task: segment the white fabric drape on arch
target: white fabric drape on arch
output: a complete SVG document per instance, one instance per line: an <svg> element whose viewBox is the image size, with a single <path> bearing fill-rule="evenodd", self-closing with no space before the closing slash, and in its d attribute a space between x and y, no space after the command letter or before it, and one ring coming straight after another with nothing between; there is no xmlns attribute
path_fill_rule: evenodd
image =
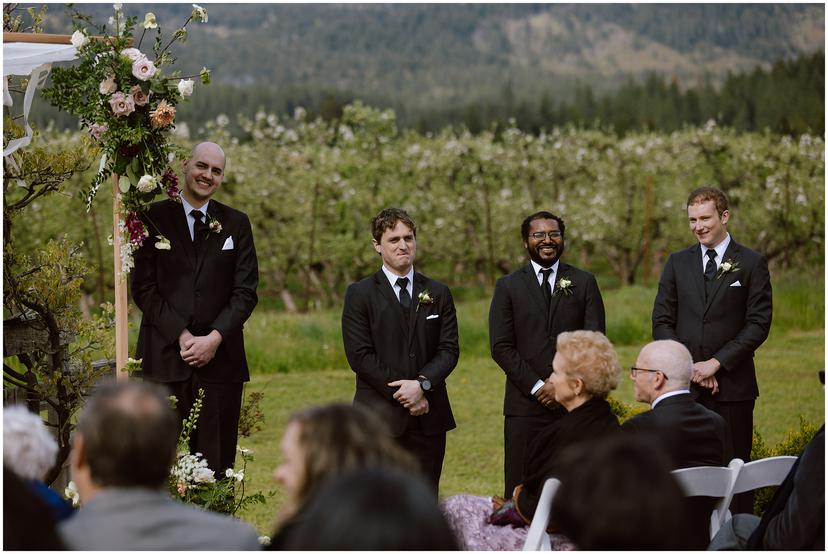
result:
<svg viewBox="0 0 828 554"><path fill-rule="evenodd" d="M24 96L23 117L25 136L10 141L3 152L3 156L8 156L18 149L30 143L33 132L28 122L29 113L36 89L45 82L50 72L52 63L62 61L71 61L77 57L77 49L73 45L30 43L13 42L15 43L3 43L3 102L5 106L11 107L13 103L8 88L8 79L9 75L29 76L29 82Z"/></svg>

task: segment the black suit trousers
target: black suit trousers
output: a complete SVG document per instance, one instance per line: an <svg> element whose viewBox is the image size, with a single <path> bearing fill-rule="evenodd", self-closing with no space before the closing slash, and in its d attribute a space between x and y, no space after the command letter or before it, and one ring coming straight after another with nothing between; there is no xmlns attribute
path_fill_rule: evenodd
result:
<svg viewBox="0 0 828 554"><path fill-rule="evenodd" d="M439 489L439 485L446 444L446 432L429 435L423 433L420 423L415 416L409 416L409 421L405 431L401 436L395 437L398 444L413 455L419 462L423 476L432 489L436 499Z"/></svg>
<svg viewBox="0 0 828 554"><path fill-rule="evenodd" d="M698 399L699 403L722 416L730 429L733 447L733 456L741 459L746 463L751 461L751 457L753 430L753 415L755 400L750 400L731 402L717 400L708 393L702 392ZM734 496L730 509L731 513L753 513L753 492L749 491Z"/></svg>
<svg viewBox="0 0 828 554"><path fill-rule="evenodd" d="M243 383L210 383L202 381L196 369L189 380L163 383L178 400L176 408L180 422L187 418L197 397L199 388L204 389L204 397L195 432L190 437L190 451L202 453L208 463L208 467L214 471L217 478L222 477L227 469L233 467L235 461L239 421L242 399Z"/></svg>

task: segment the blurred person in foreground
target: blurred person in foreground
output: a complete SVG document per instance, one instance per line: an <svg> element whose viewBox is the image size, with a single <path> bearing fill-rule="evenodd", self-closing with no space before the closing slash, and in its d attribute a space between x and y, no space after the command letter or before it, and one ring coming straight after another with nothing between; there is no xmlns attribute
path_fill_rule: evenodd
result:
<svg viewBox="0 0 828 554"><path fill-rule="evenodd" d="M302 520L285 544L288 550L433 551L458 550L457 544L429 488L423 480L393 468L371 468L352 471L327 480L310 502Z"/></svg>
<svg viewBox="0 0 828 554"><path fill-rule="evenodd" d="M566 410L564 416L540 431L528 447L522 481L509 499L460 495L447 498L442 507L463 549L513 550L522 548L545 482L549 477L559 477L561 466L560 454L568 447L583 442L620 433L620 426L606 399L610 391L617 387L621 375L617 355L611 343L602 333L595 331L572 331L558 334L557 349L548 382L554 389L555 400ZM554 533L550 538L554 550L571 549L566 537Z"/></svg>
<svg viewBox="0 0 828 554"><path fill-rule="evenodd" d="M89 400L81 412L75 432L70 460L73 480L76 484L82 505L77 514L60 526L61 535L70 548L76 550L256 550L260 548L256 531L240 520L184 504L172 498L167 491L170 468L175 458L178 433L178 421L164 390L159 385L127 381L103 385Z"/></svg>
<svg viewBox="0 0 828 554"><path fill-rule="evenodd" d="M420 468L415 458L399 446L382 420L364 408L342 404L332 404L304 409L290 415L281 443L282 462L274 471L274 478L284 487L287 497L278 516L269 549L274 550L286 549L293 532L304 520L308 503L327 479L351 470L362 468L383 467L395 468L405 472L413 479L421 479Z"/></svg>
<svg viewBox="0 0 828 554"><path fill-rule="evenodd" d="M680 550L693 549L689 542L685 511L682 504L683 496L678 484L671 475L669 458L647 441L622 434L580 444L568 450L562 458L560 474L561 484L553 500L550 518L558 531L570 539L579 550Z"/></svg>
<svg viewBox="0 0 828 554"><path fill-rule="evenodd" d="M57 441L48 430L41 417L22 406L11 406L3 409L3 457L4 467L9 469L25 481L48 506L56 522L64 521L75 513L72 505L42 481L55 464L58 447Z"/></svg>
<svg viewBox="0 0 828 554"><path fill-rule="evenodd" d="M689 389L693 371L692 357L686 347L677 341L661 340L647 344L643 347L630 374L634 382L636 400L650 404L652 409L637 415L624 422L621 429L626 433L636 435L651 442L653 447L663 450L670 460L670 470L701 466L726 466L732 458L732 447L726 423L720 415L694 401ZM709 541L710 513L717 499L709 497L688 497L683 500L688 516L688 529L692 542L690 546L696 549L705 549Z"/></svg>
<svg viewBox="0 0 828 554"><path fill-rule="evenodd" d="M60 550L65 550L66 547L58 534L53 512L43 499L32 490L28 483L4 465L3 476L3 551L28 550L49 551Z"/></svg>

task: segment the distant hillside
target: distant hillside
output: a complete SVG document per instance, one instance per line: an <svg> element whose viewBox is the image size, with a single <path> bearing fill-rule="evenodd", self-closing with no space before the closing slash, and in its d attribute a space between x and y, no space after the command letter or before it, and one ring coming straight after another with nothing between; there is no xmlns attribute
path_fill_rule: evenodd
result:
<svg viewBox="0 0 828 554"><path fill-rule="evenodd" d="M273 98L274 106L262 105L266 109L282 109L296 102L318 106L331 96L339 103L354 98L394 108L402 121L416 121L420 114L437 110L460 111L474 102L535 100L546 94L556 101L572 98L579 86L587 85L599 94L619 87L630 78L643 79L652 72L664 76L683 90L705 83L720 84L728 72L744 72L758 66L768 70L773 62L819 51L824 47L824 5L810 4L611 4L467 5L385 4L307 5L297 4L204 4L209 10L209 23L192 25L187 45L181 52L178 65L186 72L196 71L205 65L212 69L215 84L256 89L255 98ZM192 5L188 4L124 4L125 11L142 19L145 11L153 11L168 34L187 17ZM51 3L46 31L67 33L69 21L63 5ZM101 23L112 14L111 3L76 5Z"/></svg>

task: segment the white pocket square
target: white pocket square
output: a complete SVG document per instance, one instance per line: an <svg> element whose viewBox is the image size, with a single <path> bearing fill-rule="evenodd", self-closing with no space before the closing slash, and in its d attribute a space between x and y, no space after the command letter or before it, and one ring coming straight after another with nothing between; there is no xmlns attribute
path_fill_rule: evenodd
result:
<svg viewBox="0 0 828 554"><path fill-rule="evenodd" d="M434 314L427 316L427 320L439 318L439 314Z"/></svg>
<svg viewBox="0 0 828 554"><path fill-rule="evenodd" d="M741 285L740 281L737 280L729 285L731 287L741 287Z"/></svg>
<svg viewBox="0 0 828 554"><path fill-rule="evenodd" d="M225 241L222 250L230 250L234 249L234 243L231 235Z"/></svg>

